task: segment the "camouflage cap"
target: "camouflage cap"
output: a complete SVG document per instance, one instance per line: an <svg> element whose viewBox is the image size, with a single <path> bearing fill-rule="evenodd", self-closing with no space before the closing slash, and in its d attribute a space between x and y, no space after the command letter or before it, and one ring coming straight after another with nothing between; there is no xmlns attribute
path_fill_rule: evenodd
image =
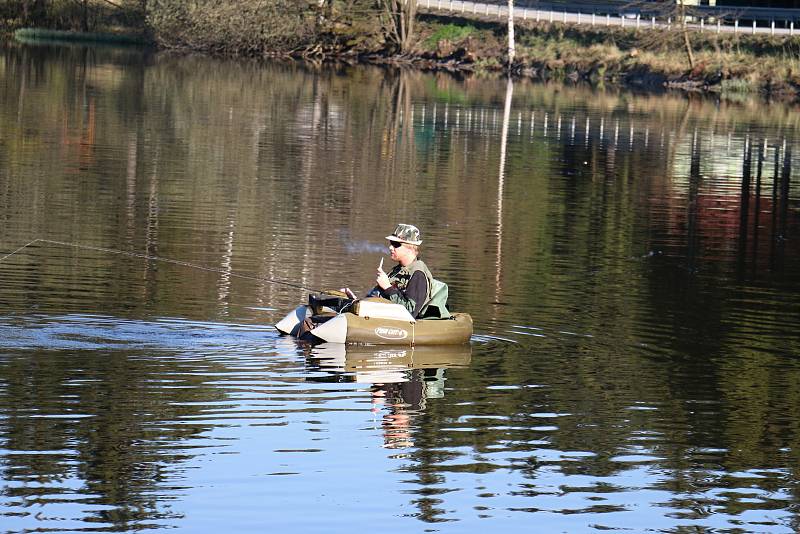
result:
<svg viewBox="0 0 800 534"><path fill-rule="evenodd" d="M415 226L407 224L398 224L392 235L386 237L387 240L400 242L415 245L420 245L422 242L421 235L419 229Z"/></svg>

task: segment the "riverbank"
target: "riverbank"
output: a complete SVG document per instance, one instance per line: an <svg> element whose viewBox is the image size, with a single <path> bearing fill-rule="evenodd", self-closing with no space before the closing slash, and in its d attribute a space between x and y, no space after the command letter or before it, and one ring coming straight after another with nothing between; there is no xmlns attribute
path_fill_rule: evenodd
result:
<svg viewBox="0 0 800 534"><path fill-rule="evenodd" d="M516 59L510 67L505 60L506 26L496 21L476 21L453 17L425 15L421 20L418 43L412 54L413 60L424 67L478 72L510 70L515 75L545 80L584 81L594 84L613 84L650 89L666 87L692 91L723 93L747 93L794 98L800 94L800 62L795 41L788 37L689 33L694 63L689 65L682 35L679 31L576 26L556 23L527 21L516 24Z"/></svg>
<svg viewBox="0 0 800 534"><path fill-rule="evenodd" d="M443 70L484 75L509 71L515 76L544 80L609 84L652 90L667 87L688 91L729 94L752 94L793 99L800 95L800 52L794 38L781 36L742 35L689 32L688 38L693 58L689 62L683 34L679 30L582 26L550 22L520 21L516 22L516 60L509 66L506 54L506 24L494 17L470 18L438 14L417 15L413 38L402 53L370 16L322 19L300 14L288 15L277 6L273 10L248 12L231 5L229 12L221 13L225 6L204 14L192 13L188 23L186 12L153 12L138 19L145 27L132 28L132 33L146 36L148 41L163 49L204 52L215 55L258 57L281 56L323 61L404 65L427 70ZM87 32L60 35L73 40L102 40L102 34ZM26 31L27 38L36 38L34 31ZM119 39L114 33L108 41Z"/></svg>

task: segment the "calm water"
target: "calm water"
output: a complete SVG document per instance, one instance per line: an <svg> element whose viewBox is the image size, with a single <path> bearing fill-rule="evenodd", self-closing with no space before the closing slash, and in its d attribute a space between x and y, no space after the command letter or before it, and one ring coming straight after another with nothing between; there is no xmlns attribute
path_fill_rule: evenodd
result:
<svg viewBox="0 0 800 534"><path fill-rule="evenodd" d="M9 45L0 49L0 258L37 238L113 250L127 254L39 241L0 262L0 523L4 531L124 531L175 528L202 531L349 532L377 527L402 532L538 531L791 532L800 529L800 197L796 181L800 111L784 105L590 90L362 68L320 68L144 54L137 50ZM387 235L398 221L418 223L425 237L424 259L451 287L451 308L472 313L476 332L469 347L432 350L307 348L277 334L270 326L313 288L370 287ZM206 270L140 257L153 256L204 266Z"/></svg>

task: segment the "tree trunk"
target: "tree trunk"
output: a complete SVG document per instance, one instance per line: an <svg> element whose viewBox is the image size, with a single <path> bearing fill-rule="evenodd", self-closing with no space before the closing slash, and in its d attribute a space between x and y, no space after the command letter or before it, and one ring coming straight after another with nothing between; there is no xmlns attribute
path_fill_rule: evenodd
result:
<svg viewBox="0 0 800 534"><path fill-rule="evenodd" d="M413 42L414 30L414 25L417 9L417 0L383 0L383 4L387 19L388 28L386 30L388 40L396 45L398 50L402 54L407 53L410 49Z"/></svg>
<svg viewBox="0 0 800 534"><path fill-rule="evenodd" d="M515 47L514 24L514 0L508 0L508 65L510 70L515 59Z"/></svg>
<svg viewBox="0 0 800 534"><path fill-rule="evenodd" d="M681 29L683 36L684 46L690 70L693 70L695 65L694 59L688 27L686 23L686 10L684 0L678 0L679 14Z"/></svg>
<svg viewBox="0 0 800 534"><path fill-rule="evenodd" d="M403 37L403 41L401 44L401 50L404 54L409 51L413 40L414 25L417 9L417 0L406 0L402 3L403 7L401 15L405 22L405 29Z"/></svg>
<svg viewBox="0 0 800 534"><path fill-rule="evenodd" d="M88 0L82 0L81 21L81 31L85 32L89 32L89 15Z"/></svg>

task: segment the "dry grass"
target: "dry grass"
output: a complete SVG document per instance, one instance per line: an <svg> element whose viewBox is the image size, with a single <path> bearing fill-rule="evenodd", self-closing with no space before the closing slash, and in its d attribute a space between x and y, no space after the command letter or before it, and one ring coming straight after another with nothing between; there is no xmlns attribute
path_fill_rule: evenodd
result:
<svg viewBox="0 0 800 534"><path fill-rule="evenodd" d="M654 83L668 80L688 82L718 90L734 88L738 91L795 92L800 88L800 44L789 38L765 36L700 34L692 34L692 44L695 60L694 68L689 67L680 33L616 28L593 28L529 22L518 25L517 34L517 69L523 72L531 70L549 78L566 76L600 80L614 80L633 77L647 78ZM504 61L505 29L503 24L486 22L470 33L469 41L455 42L454 46L471 46L481 65L500 67ZM460 19L444 19L451 28ZM436 17L428 20L435 34ZM451 29L450 34L458 34Z"/></svg>

